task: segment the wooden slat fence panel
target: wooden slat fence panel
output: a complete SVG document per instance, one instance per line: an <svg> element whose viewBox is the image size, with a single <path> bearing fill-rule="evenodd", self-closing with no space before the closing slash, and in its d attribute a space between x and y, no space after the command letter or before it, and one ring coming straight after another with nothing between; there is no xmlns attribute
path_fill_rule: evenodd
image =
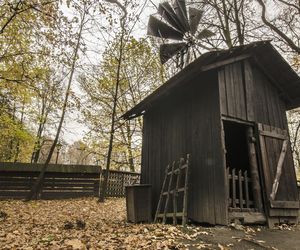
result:
<svg viewBox="0 0 300 250"><path fill-rule="evenodd" d="M228 198L229 202L228 201L230 211L246 211L255 210L253 200L250 199L251 186L251 180L248 176L248 175L247 171L242 172L241 170L238 170L234 168L232 169L227 168L227 176L229 185L228 188L229 188L228 192L229 196Z"/></svg>
<svg viewBox="0 0 300 250"><path fill-rule="evenodd" d="M125 196L125 186L140 183L140 174L136 173L125 172L119 171L115 171L111 170L109 173L108 185L106 195L110 197L121 197ZM102 174L102 176L105 171L105 169Z"/></svg>
<svg viewBox="0 0 300 250"><path fill-rule="evenodd" d="M85 166L77 167L64 165L59 173L59 168L55 166L55 172L53 172L50 165L46 173L41 192L39 197L42 199L59 199L64 198L89 197L97 197L99 193L99 176L100 172L98 167L94 166L85 168ZM39 171L33 171L35 169L40 170L40 166L34 163L34 167L28 164L23 165L19 163L15 165L11 163L0 163L0 199L24 199L29 192L33 184L39 175ZM107 197L121 197L125 196L125 186L134 183L140 183L140 174L120 171L110 171L109 176L107 193ZM103 176L103 170L101 176Z"/></svg>

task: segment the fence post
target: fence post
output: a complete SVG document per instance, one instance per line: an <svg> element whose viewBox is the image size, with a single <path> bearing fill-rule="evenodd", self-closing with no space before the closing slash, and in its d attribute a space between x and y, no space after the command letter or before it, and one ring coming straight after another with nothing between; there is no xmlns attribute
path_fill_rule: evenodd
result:
<svg viewBox="0 0 300 250"><path fill-rule="evenodd" d="M98 198L100 198L101 193L102 179L102 175L103 171L101 166L100 165L99 176L99 181L98 194Z"/></svg>

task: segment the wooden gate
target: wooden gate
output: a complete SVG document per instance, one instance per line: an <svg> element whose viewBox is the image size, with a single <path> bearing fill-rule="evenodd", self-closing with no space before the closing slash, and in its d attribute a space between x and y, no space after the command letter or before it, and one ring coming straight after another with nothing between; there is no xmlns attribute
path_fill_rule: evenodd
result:
<svg viewBox="0 0 300 250"><path fill-rule="evenodd" d="M277 128L262 124L258 124L259 143L261 155L261 169L264 188L264 196L266 212L268 219L269 226L273 226L274 223L282 222L280 220L287 220L292 221L298 214L299 202L298 198L296 177L288 135L287 131Z"/></svg>

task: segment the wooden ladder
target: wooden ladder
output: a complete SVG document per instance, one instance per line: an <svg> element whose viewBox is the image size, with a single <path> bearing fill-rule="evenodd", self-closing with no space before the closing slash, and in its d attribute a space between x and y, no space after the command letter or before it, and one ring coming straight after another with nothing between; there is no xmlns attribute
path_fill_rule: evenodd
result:
<svg viewBox="0 0 300 250"><path fill-rule="evenodd" d="M160 218L162 223L166 223L167 218L173 218L173 224L177 226L177 219L180 218L182 219L182 225L185 226L187 222L187 206L189 174L189 160L190 156L188 153L186 160L182 157L178 163L174 161L172 165L167 166L165 175L156 212L154 221L156 224ZM180 192L183 192L183 199L182 197L183 206L182 211L178 211L178 197ZM168 212L169 203L172 195L173 201L173 212ZM184 180L183 187L180 187L180 181L183 174L184 176ZM176 181L173 185L173 179L174 181L176 177ZM167 184L167 191L165 189ZM163 212L161 210L163 206Z"/></svg>

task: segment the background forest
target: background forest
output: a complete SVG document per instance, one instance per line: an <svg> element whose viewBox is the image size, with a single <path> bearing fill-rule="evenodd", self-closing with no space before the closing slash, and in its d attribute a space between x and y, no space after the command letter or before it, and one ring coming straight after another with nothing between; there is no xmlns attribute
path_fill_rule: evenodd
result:
<svg viewBox="0 0 300 250"><path fill-rule="evenodd" d="M96 164L103 166L109 164L111 169L139 171L141 142L142 122L140 118L129 121L121 120L121 115L140 101L177 72L173 64L161 65L158 55L158 45L162 42L146 36L147 24L149 15L157 12L158 0L119 0L98 1L94 0L2 0L0 4L0 162L37 162L42 163L46 161L70 164ZM300 0L200 0L187 3L204 9L204 15L201 21L201 29L208 29L214 32L214 36L203 39L199 47L202 53L212 50L225 49L260 40L272 40L272 43L293 68L296 72L300 73ZM300 110L293 110L288 113L292 146L296 165L300 166Z"/></svg>

